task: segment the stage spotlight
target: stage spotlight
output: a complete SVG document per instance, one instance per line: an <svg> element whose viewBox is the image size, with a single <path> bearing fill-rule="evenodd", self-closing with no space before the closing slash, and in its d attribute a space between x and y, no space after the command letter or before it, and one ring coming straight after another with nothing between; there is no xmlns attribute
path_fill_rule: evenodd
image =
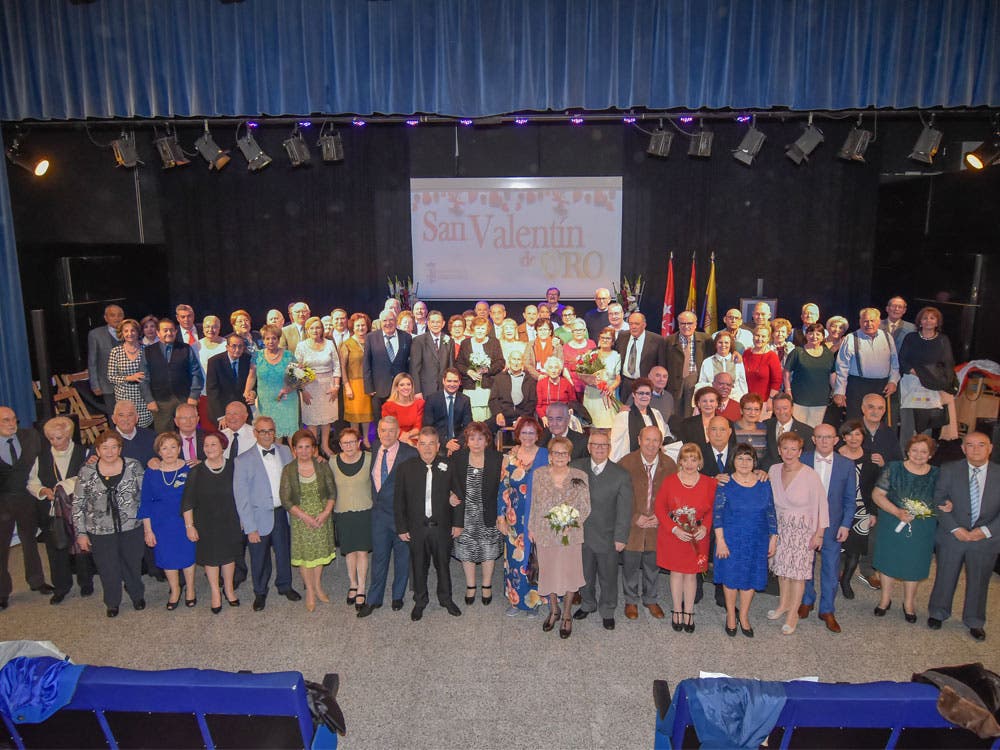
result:
<svg viewBox="0 0 1000 750"><path fill-rule="evenodd" d="M674 134L670 132L660 129L658 129L651 134L646 153L650 155L662 158L668 158Z"/></svg>
<svg viewBox="0 0 1000 750"><path fill-rule="evenodd" d="M942 132L933 128L933 116L930 125L925 126L919 137L913 147L913 151L909 154L908 158L912 160L930 165L939 149L942 138Z"/></svg>
<svg viewBox="0 0 1000 750"><path fill-rule="evenodd" d="M809 123L804 131L794 143L786 148L786 156L796 164L800 164L804 161L808 161L809 156L824 140L823 133L817 128L812 125L812 118L810 114L810 119Z"/></svg>
<svg viewBox="0 0 1000 750"><path fill-rule="evenodd" d="M964 155L964 161L967 167L976 170L981 170L994 164L1000 161L1000 132L996 132L989 140L983 142L979 147Z"/></svg>
<svg viewBox="0 0 1000 750"><path fill-rule="evenodd" d="M230 159L229 152L221 149L216 143L209 132L207 120L204 125L204 133L194 144L196 149L209 165L209 169L219 171L229 163Z"/></svg>
<svg viewBox="0 0 1000 750"><path fill-rule="evenodd" d="M855 126L848 135L840 149L837 153L837 157L844 160L865 163L864 155L872 139L872 132Z"/></svg>
<svg viewBox="0 0 1000 750"><path fill-rule="evenodd" d="M322 159L324 163L335 163L342 162L344 158L344 150L341 135L334 128L331 122L325 122L321 128L317 144L320 149Z"/></svg>
<svg viewBox="0 0 1000 750"><path fill-rule="evenodd" d="M703 158L707 158L711 157L714 132L702 130L693 135L690 142L688 150L688 155L694 157Z"/></svg>
<svg viewBox="0 0 1000 750"><path fill-rule="evenodd" d="M762 146L766 138L765 134L756 128L752 123L749 129L744 136L737 149L732 152L734 158L750 167Z"/></svg>
<svg viewBox="0 0 1000 750"><path fill-rule="evenodd" d="M154 144L161 159L163 169L168 169L189 164L190 162L180 145L175 134L168 132L166 136L154 139Z"/></svg>
<svg viewBox="0 0 1000 750"><path fill-rule="evenodd" d="M303 137L297 124L289 138L285 140L282 144L286 152L293 167L308 166L311 161L311 157L310 150Z"/></svg>
<svg viewBox="0 0 1000 750"><path fill-rule="evenodd" d="M45 175L50 165L49 160L42 158L33 158L26 152L20 144L19 139L15 138L11 145L5 152L7 160L34 175L38 177Z"/></svg>
<svg viewBox="0 0 1000 750"><path fill-rule="evenodd" d="M127 168L134 168L138 165L143 163L138 158L135 142L134 133L122 131L120 137L111 141L111 146L117 166L121 166Z"/></svg>
<svg viewBox="0 0 1000 750"><path fill-rule="evenodd" d="M248 170L252 172L260 171L272 162L272 158L263 151L253 136L252 130L247 126L246 133L243 137L237 137L237 145L248 164ZM237 136L239 131L239 125L237 131Z"/></svg>

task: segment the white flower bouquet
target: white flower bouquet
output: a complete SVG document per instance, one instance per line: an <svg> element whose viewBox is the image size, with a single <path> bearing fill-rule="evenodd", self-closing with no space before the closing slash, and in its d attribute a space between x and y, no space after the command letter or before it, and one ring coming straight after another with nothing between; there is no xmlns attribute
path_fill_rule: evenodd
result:
<svg viewBox="0 0 1000 750"><path fill-rule="evenodd" d="M284 378L285 384L288 388L295 390L300 390L307 384L312 382L317 378L312 368L298 364L297 362L292 362L286 369Z"/></svg>
<svg viewBox="0 0 1000 750"><path fill-rule="evenodd" d="M554 532L561 535L561 543L565 546L569 546L569 538L567 530L571 528L579 528L579 520L580 514L578 509L565 503L563 503L550 509L545 516Z"/></svg>
<svg viewBox="0 0 1000 750"><path fill-rule="evenodd" d="M934 510L928 505L922 501L909 498L903 498L901 507L916 519L934 517ZM910 522L900 521L895 528L895 533L900 533L904 528L908 528L908 536L912 531L912 527Z"/></svg>

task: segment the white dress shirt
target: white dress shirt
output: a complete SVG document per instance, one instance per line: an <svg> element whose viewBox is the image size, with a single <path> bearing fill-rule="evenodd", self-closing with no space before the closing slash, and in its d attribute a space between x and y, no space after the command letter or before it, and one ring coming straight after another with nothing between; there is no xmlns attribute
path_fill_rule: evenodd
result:
<svg viewBox="0 0 1000 750"><path fill-rule="evenodd" d="M271 445L275 452L271 455L265 454L263 449L257 444L272 490L272 499L273 507L277 508L281 506L280 495L280 480L282 468L276 445Z"/></svg>

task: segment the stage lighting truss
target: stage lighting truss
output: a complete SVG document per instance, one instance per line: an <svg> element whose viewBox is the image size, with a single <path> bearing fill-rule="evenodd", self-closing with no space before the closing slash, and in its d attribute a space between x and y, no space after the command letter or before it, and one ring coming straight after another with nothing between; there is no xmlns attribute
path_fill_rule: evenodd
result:
<svg viewBox="0 0 1000 750"><path fill-rule="evenodd" d="M297 124L293 130L289 138L283 141L283 146L288 156L292 167L297 167L308 166L311 162L311 157L310 150Z"/></svg>
<svg viewBox="0 0 1000 750"><path fill-rule="evenodd" d="M130 131L122 131L117 139L112 140L111 146L117 166L128 168L130 169L144 163L138 158L134 133Z"/></svg>
<svg viewBox="0 0 1000 750"><path fill-rule="evenodd" d="M733 158L750 167L765 141L766 135L755 127L755 120L751 119L749 128L740 143L737 149L732 152Z"/></svg>
<svg viewBox="0 0 1000 750"><path fill-rule="evenodd" d="M322 161L325 163L337 163L344 161L344 151L342 139L340 133L335 130L330 122L326 122L321 128L317 143L320 149Z"/></svg>
<svg viewBox="0 0 1000 750"><path fill-rule="evenodd" d="M18 166L37 177L45 175L48 170L50 163L48 159L32 157L30 153L24 149L22 143L23 137L19 135L15 137L10 147L6 149L5 156L10 163Z"/></svg>
<svg viewBox="0 0 1000 750"><path fill-rule="evenodd" d="M209 170L213 170L219 171L229 163L230 159L229 152L220 148L216 143L212 137L206 120L204 123L204 133L194 144L196 149L209 165Z"/></svg>
<svg viewBox="0 0 1000 750"><path fill-rule="evenodd" d="M238 125L236 130L237 140L237 146L246 160L248 165L248 171L257 172L263 169L272 163L272 158L264 152L255 139L253 135L253 131L249 123L243 122ZM246 132L241 138L240 132L241 128Z"/></svg>
<svg viewBox="0 0 1000 750"><path fill-rule="evenodd" d="M925 126L913 147L913 149L908 158L914 161L930 165L933 163L934 156L938 153L943 134L942 132L934 128L934 118L932 114L929 124Z"/></svg>
<svg viewBox="0 0 1000 750"><path fill-rule="evenodd" d="M823 133L813 125L813 116L810 112L807 125L804 131L794 143L786 148L786 156L798 165L804 161L808 161L808 157L824 140Z"/></svg>

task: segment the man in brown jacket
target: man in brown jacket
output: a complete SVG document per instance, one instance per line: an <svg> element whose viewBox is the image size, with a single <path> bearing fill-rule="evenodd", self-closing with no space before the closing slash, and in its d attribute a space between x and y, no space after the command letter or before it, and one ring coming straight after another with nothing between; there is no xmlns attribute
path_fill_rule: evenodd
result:
<svg viewBox="0 0 1000 750"><path fill-rule="evenodd" d="M639 432L639 449L622 457L618 464L630 474L633 490L633 504L630 533L623 555L623 587L625 599L625 615L628 620L637 620L638 610L640 576L642 581L642 603L655 619L663 619L664 612L657 602L657 582L659 570L656 560L658 522L653 512L653 507L658 490L664 479L677 471L676 462L661 451L663 436L657 426L647 426Z"/></svg>

